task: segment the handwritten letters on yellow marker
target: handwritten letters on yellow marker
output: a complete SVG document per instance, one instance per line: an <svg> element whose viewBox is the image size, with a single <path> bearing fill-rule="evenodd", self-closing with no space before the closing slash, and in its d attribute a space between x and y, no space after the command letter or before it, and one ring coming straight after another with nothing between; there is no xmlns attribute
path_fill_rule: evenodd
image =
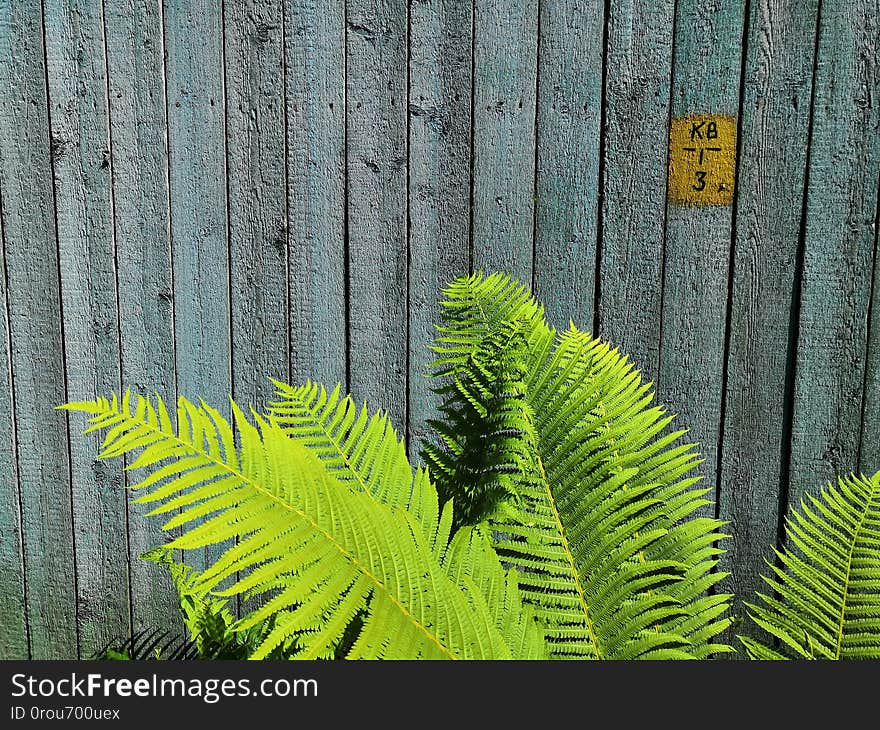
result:
<svg viewBox="0 0 880 730"><path fill-rule="evenodd" d="M736 139L736 119L731 116L700 114L673 118L671 123L667 198L670 203L682 205L728 205L732 203L735 178Z"/></svg>

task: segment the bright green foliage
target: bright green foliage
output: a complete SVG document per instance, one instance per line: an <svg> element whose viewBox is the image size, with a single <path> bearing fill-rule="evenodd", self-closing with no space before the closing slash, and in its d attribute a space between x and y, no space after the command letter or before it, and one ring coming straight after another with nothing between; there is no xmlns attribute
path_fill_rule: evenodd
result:
<svg viewBox="0 0 880 730"><path fill-rule="evenodd" d="M728 595L707 593L726 574L716 571L721 522L692 516L707 502L692 473L700 460L690 444L681 443L682 432L667 429L672 419L652 403L650 388L619 352L571 326L563 335L546 325L541 308L522 285L502 275L458 279L446 289L435 367L445 420L434 424L441 440L424 446L423 455L442 495L471 505L467 520L487 520L502 561L517 569L524 600L532 605L557 658L701 658L730 649L712 642L727 626Z"/></svg>
<svg viewBox="0 0 880 730"><path fill-rule="evenodd" d="M224 547L221 556L198 577L189 589L202 595L262 597L266 602L237 621L232 628L240 632L268 623L272 624L251 658L269 657L277 648L295 645L297 658L332 657L354 623L359 631L346 655L350 658L539 658L545 655L544 639L519 599L516 581L506 576L497 557L476 529L464 528L450 540L450 516L439 510L436 492L426 476L403 478L407 497L381 499L338 478L315 453L274 423L255 415L255 427L233 402L234 428L212 408L180 399L175 427L162 401L127 395L69 404L64 408L90 414L90 430L107 430L100 457L109 458L139 452L129 469L147 468L147 476L132 488L146 492L137 501L156 505L150 514L166 516L165 529L183 528L181 533L167 544L168 549L192 550L215 544ZM373 438L381 418L364 432L363 438ZM406 502L410 510L393 506Z"/></svg>
<svg viewBox="0 0 880 730"><path fill-rule="evenodd" d="M328 470L340 481L355 491L366 493L389 507L406 510L430 532L436 528L437 495L425 469L417 469L414 475L407 457L404 443L397 436L385 413L377 413L371 416L365 406L358 409L350 396L342 397L339 385L330 394L322 385L310 383L296 387L274 380L280 401L270 404L269 414L288 436L298 441L320 458ZM446 530L452 516L452 504L446 503L441 519Z"/></svg>
<svg viewBox="0 0 880 730"><path fill-rule="evenodd" d="M236 620L227 598L217 597L205 589L200 580L201 574L191 567L179 562L172 557L172 551L165 547L158 547L140 556L140 558L163 566L168 569L179 598L179 604L189 636L195 647L198 657L202 659L220 659L237 660L246 659L259 647L272 625L268 623L253 627L246 631L237 631L233 628ZM270 659L285 659L296 650L287 644L276 648Z"/></svg>
<svg viewBox="0 0 880 730"><path fill-rule="evenodd" d="M879 472L871 478L851 476L838 479L837 485L829 484L817 498L810 495L799 510L792 510L786 521L786 550L774 552L779 564L768 563L773 573L764 579L774 595L758 593L759 603L747 604L753 621L770 635L766 644L747 637L740 637L752 659L880 659L880 476Z"/></svg>

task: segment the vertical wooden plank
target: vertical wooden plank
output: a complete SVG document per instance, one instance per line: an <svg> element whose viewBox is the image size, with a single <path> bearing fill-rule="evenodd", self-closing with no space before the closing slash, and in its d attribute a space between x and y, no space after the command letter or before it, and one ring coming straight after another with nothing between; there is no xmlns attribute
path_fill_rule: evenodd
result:
<svg viewBox="0 0 880 730"><path fill-rule="evenodd" d="M165 0L165 34L167 110L176 365L176 384L178 393L191 399L201 397L225 412L231 390L230 313L225 142L222 3L218 0Z"/></svg>
<svg viewBox="0 0 880 730"><path fill-rule="evenodd" d="M880 191L878 191L874 221L874 252L872 288L868 320L868 329L862 416L858 470L867 475L872 475L880 471L880 303L878 299L880 295L880 224Z"/></svg>
<svg viewBox="0 0 880 730"><path fill-rule="evenodd" d="M297 383L312 379L332 386L346 382L346 361L345 132L345 0L288 0L285 4L284 29L285 42L287 141L287 212L289 223L289 298L291 379Z"/></svg>
<svg viewBox="0 0 880 730"><path fill-rule="evenodd" d="M431 383L426 376L433 357L429 349L439 317L438 301L442 287L457 276L468 273L469 263L469 223L470 201L468 185L470 162L472 29L472 4L450 0L430 0L411 6L411 39L409 110L409 213L410 217L409 328L409 412L408 437L413 453L418 451L420 441L426 436L425 420L435 416L438 400L431 391Z"/></svg>
<svg viewBox="0 0 880 730"><path fill-rule="evenodd" d="M535 124L538 40L538 1L512 4L499 0L474 0L473 170L471 184L473 204L473 266L477 270L506 272L531 285L533 270L535 190Z"/></svg>
<svg viewBox="0 0 880 730"><path fill-rule="evenodd" d="M868 321L874 258L874 223L880 165L880 106L876 102L878 91L878 19L880 4L875 0L855 0L847 3L822 3L820 14L806 208L804 262L792 432L789 505L797 505L805 492L813 493L827 481L858 469Z"/></svg>
<svg viewBox="0 0 880 730"><path fill-rule="evenodd" d="M233 392L237 402L261 407L274 390L268 378L288 380L288 327L287 316L288 282L287 277L288 233L286 207L284 92L283 12L281 0L252 0L225 4L225 42L227 113L227 163L229 198L229 232L232 320Z"/></svg>
<svg viewBox="0 0 880 730"><path fill-rule="evenodd" d="M795 344L789 340L796 324L798 254L807 149L817 0L753 0L750 7L741 118L741 137L735 229L734 274L730 321L730 341L719 503L719 516L727 521L735 551L728 554L728 568L733 574L725 586L736 594L738 611L759 586L767 552L777 539L780 500L789 445L786 436L787 403L790 397L789 366ZM751 631L747 623L737 630Z"/></svg>
<svg viewBox="0 0 880 730"><path fill-rule="evenodd" d="M387 410L398 432L406 432L407 341L407 50L408 28L407 5L403 0L349 0L347 11L347 58L346 63L347 125L349 300L349 386L356 399Z"/></svg>
<svg viewBox="0 0 880 730"><path fill-rule="evenodd" d="M44 4L44 16L53 162L68 392L70 400L86 400L100 393L117 392L120 386L120 366L112 195L110 185L110 149L106 70L101 5L80 0ZM120 466L97 460L101 438L96 435L81 437L82 419L75 419L70 447L77 568L77 595L81 654L89 656L115 638L130 634L126 507Z"/></svg>
<svg viewBox="0 0 880 730"><path fill-rule="evenodd" d="M158 392L169 404L175 403L174 340L165 116L164 51L161 5L150 0L125 0L105 3L105 22L108 63L114 214L116 237L122 385L143 393ZM156 520L145 518L148 506L129 503L129 548L132 622L134 631L150 628L173 627L179 620L176 595L166 570L137 557L167 539Z"/></svg>
<svg viewBox="0 0 880 730"><path fill-rule="evenodd" d="M602 242L600 276L599 333L627 353L649 381L657 377L659 351L669 107L669 94L673 52L674 0L612 0L609 10L605 103L606 124Z"/></svg>
<svg viewBox="0 0 880 730"><path fill-rule="evenodd" d="M545 304L548 318L556 327L565 327L570 319L585 329L592 329L594 314L601 124L604 15L604 0L594 0L586 4L577 0L541 3L538 76L535 266L534 277L536 294Z"/></svg>
<svg viewBox="0 0 880 730"><path fill-rule="evenodd" d="M698 442L704 461L701 471L708 479L703 488L716 485L721 421L730 257L732 242L732 205L678 205L667 202L666 237L658 395L669 411L678 415L677 427L689 429L688 439ZM744 1L712 4L697 0L678 0L676 11L676 34L671 105L672 117L705 114L737 117L739 110L739 88L741 67ZM706 514L714 512L714 507L707 507Z"/></svg>
<svg viewBox="0 0 880 730"><path fill-rule="evenodd" d="M78 654L75 570L67 427L65 416L52 407L66 400L57 239L54 220L55 209L49 151L50 143L41 13L39 4L15 1L0 4L0 57L16 62L0 64L0 86L5 92L0 110L0 175L6 254L12 373L16 398L17 461L22 503L22 527L27 587L27 606L32 658L75 658Z"/></svg>
<svg viewBox="0 0 880 730"><path fill-rule="evenodd" d="M29 659L26 615L24 567L20 512L20 490L16 454L16 439L10 337L5 240L2 219L2 200L0 200L0 306L2 310L0 317L0 433L0 520L4 526L0 533L0 625L0 659Z"/></svg>

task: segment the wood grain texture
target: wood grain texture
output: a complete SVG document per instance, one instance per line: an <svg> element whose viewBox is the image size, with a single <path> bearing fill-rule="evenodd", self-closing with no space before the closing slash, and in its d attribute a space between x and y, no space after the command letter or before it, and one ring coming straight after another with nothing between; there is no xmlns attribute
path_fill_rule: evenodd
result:
<svg viewBox="0 0 880 730"><path fill-rule="evenodd" d="M512 4L499 0L474 0L473 173L471 183L473 203L473 267L486 272L504 271L531 285L533 271L535 190L535 136L538 30L538 2Z"/></svg>
<svg viewBox="0 0 880 730"><path fill-rule="evenodd" d="M161 5L150 0L105 3L104 17L109 85L112 186L113 190L122 384L142 393L157 393L170 405L176 401L174 358L173 289L171 262L164 70L164 44ZM132 624L134 631L162 626L171 628L180 622L176 595L166 569L138 559L139 555L166 540L156 519L144 517L149 508L129 502L128 528ZM137 482L136 475L126 478L127 483Z"/></svg>
<svg viewBox="0 0 880 730"><path fill-rule="evenodd" d="M268 376L349 385L356 398L387 409L415 453L435 404L424 374L440 285L471 267L509 271L534 286L555 325L600 323L599 333L630 353L707 457L704 473L717 476L719 517L728 521L727 588L749 598L788 505L838 471L880 469L880 121L877 61L879 0L695 0L542 0L518 5L497 0L103 0L0 2L0 67L0 522L0 657L76 657L130 627L180 626L168 574L135 558L162 539L157 522L123 500L121 463L96 463L97 444L51 406L125 385L174 400L178 392L225 407L230 391L246 403L264 401ZM668 119L703 112L739 116L741 153L734 206L705 208L666 205ZM198 568L213 557L187 556Z"/></svg>
<svg viewBox="0 0 880 730"><path fill-rule="evenodd" d="M875 235L874 229L880 161L880 123L878 51L878 1L859 1L843 4L823 3L821 8L807 192L803 275L792 431L789 505L798 505L805 492L813 493L838 475L858 471L869 312L874 259Z"/></svg>
<svg viewBox="0 0 880 730"><path fill-rule="evenodd" d="M743 94L737 202L734 274L730 321L731 330L719 502L719 517L730 522L726 528L736 548L727 556L733 575L725 584L743 601L762 584L758 576L765 570L764 558L776 541L789 445L786 438L789 388L789 365L795 343L790 341L796 322L798 262L802 201L806 163L817 1L762 0L751 3ZM752 632L751 624L743 624L741 631Z"/></svg>
<svg viewBox="0 0 880 730"><path fill-rule="evenodd" d="M69 400L87 400L101 394L120 391L120 365L111 172L107 86L101 6L80 0L45 4L44 17L54 178L68 394ZM81 654L88 657L115 638L130 634L126 503L121 466L97 459L101 438L97 435L82 436L84 418L70 416L70 445L73 509L77 564L77 596Z"/></svg>
<svg viewBox="0 0 880 730"><path fill-rule="evenodd" d="M227 236L227 207L223 65L223 27L220 0L185 1L170 0L164 5L169 173L171 202L170 214L174 289L174 313L177 393L191 399L203 398L228 415L228 398L232 391L231 366L229 272Z"/></svg>
<svg viewBox="0 0 880 730"><path fill-rule="evenodd" d="M442 287L456 277L467 273L469 264L470 206L469 188L462 182L468 180L470 170L472 5L451 0L431 0L412 4L410 21L409 164L410 266L409 275L409 420L407 434L413 455L427 434L426 419L435 417L439 399L432 393L428 370L434 357L429 348L434 339Z"/></svg>
<svg viewBox="0 0 880 730"><path fill-rule="evenodd" d="M66 417L52 407L66 400L57 240L54 221L54 196L49 153L50 143L41 13L39 5L28 2L0 3L0 58L16 58L15 64L0 63L0 88L4 89L0 111L0 173L10 338L10 359L15 386L18 475L21 493L24 559L27 572L27 608L32 658L75 658L78 653L75 568L67 428Z"/></svg>
<svg viewBox="0 0 880 730"><path fill-rule="evenodd" d="M689 429L688 439L696 442L705 461L700 471L706 478L703 488L714 488L717 480L718 452L720 436L730 255L732 246L732 206L684 206L667 203L660 364L657 381L659 400L678 417L677 427ZM706 2L699 0L679 0L676 9L676 38L672 86L671 111L674 118L703 113L734 116L738 115L744 2ZM703 514L711 514L715 509L709 505Z"/></svg>
<svg viewBox="0 0 880 730"><path fill-rule="evenodd" d="M15 412L13 394L14 383L10 355L11 349L5 245L2 217L2 200L0 200L0 522L4 526L0 533L0 618L0 659L28 659L29 655L20 510L21 498L16 452Z"/></svg>
<svg viewBox="0 0 880 730"><path fill-rule="evenodd" d="M674 0L613 0L609 8L605 105L606 123L602 243L600 280L599 333L629 355L647 381L657 378L659 349L669 106L673 34Z"/></svg>
<svg viewBox="0 0 880 730"><path fill-rule="evenodd" d="M349 296L349 387L356 400L387 410L398 433L406 432L407 392L407 299L408 273L407 226L407 4L402 0L351 0L347 7L347 59L346 63Z"/></svg>
<svg viewBox="0 0 880 730"><path fill-rule="evenodd" d="M284 29L285 45L287 128L287 201L289 261L290 379L298 384L310 379L332 385L346 382L346 291L345 86L345 0L298 0L285 3Z"/></svg>
<svg viewBox="0 0 880 730"><path fill-rule="evenodd" d="M268 378L289 380L288 329L288 247L284 91L284 26L281 0L250 0L225 4L226 121L231 299L233 393L237 402L262 408L275 390Z"/></svg>
<svg viewBox="0 0 880 730"><path fill-rule="evenodd" d="M880 190L878 192L874 222L874 252L872 292L868 320L868 331L861 431L858 471L867 475L872 475L880 471L880 300L880 255Z"/></svg>
<svg viewBox="0 0 880 730"><path fill-rule="evenodd" d="M598 219L600 127L602 118L602 89L604 2L597 0L585 4L577 0L541 3L538 65L537 170L534 286L536 295L545 304L548 318L555 327L564 328L571 319L582 329L591 330L593 326Z"/></svg>

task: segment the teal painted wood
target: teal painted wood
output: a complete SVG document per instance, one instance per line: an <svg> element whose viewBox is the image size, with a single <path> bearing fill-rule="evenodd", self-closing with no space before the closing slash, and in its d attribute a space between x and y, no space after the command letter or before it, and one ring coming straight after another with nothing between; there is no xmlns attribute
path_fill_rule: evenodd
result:
<svg viewBox="0 0 880 730"><path fill-rule="evenodd" d="M704 461L700 472L707 478L702 486L714 490L707 496L714 499L720 438L730 253L732 244L732 206L682 206L667 203L660 364L657 381L659 401L678 417L677 427L689 429L688 439L697 442ZM700 0L679 0L676 9L676 36L672 87L671 110L673 117L704 113L737 116L739 111L739 88L741 67L744 2L707 3ZM713 514L715 508L709 505L702 513Z"/></svg>
<svg viewBox="0 0 880 730"><path fill-rule="evenodd" d="M280 0L250 0L225 4L225 42L227 166L231 297L233 393L237 402L261 408L270 400L274 389L269 379L289 380L288 327L288 245L284 100L284 50L283 13Z"/></svg>
<svg viewBox="0 0 880 730"><path fill-rule="evenodd" d="M54 176L68 399L87 400L100 393L118 392L121 385L113 213L106 64L101 6L77 0L46 4L44 18ZM84 418L70 416L70 452L77 574L76 579L81 656L89 657L112 640L130 633L126 498L119 466L98 460L101 436L83 436Z"/></svg>
<svg viewBox="0 0 880 730"><path fill-rule="evenodd" d="M488 272L498 270L509 273L530 285L533 274L535 191L535 139L538 27L538 2L513 4L499 0L474 0L473 173L471 183L473 206L473 267Z"/></svg>
<svg viewBox="0 0 880 730"><path fill-rule="evenodd" d="M859 1L843 4L824 3L821 8L807 191L804 264L792 432L789 505L798 505L805 492L813 493L837 475L858 471L869 312L874 259L875 235L874 227L880 166L880 106L875 101L880 90L878 60L878 1Z"/></svg>
<svg viewBox="0 0 880 730"><path fill-rule="evenodd" d="M347 60L346 64L349 297L349 385L355 399L388 411L398 432L405 432L407 391L407 93L407 6L404 1L352 0L347 5Z"/></svg>
<svg viewBox="0 0 880 730"><path fill-rule="evenodd" d="M872 293L868 321L868 331L862 418L858 470L869 476L880 472L880 303L878 299L880 295L880 224L880 190L878 196L874 221L874 252Z"/></svg>
<svg viewBox="0 0 880 730"><path fill-rule="evenodd" d="M719 513L736 549L727 556L733 575L725 584L741 600L747 600L762 583L758 575L765 570L764 558L777 540L780 500L785 487L785 462L789 446L786 437L788 366L793 354L789 340L798 295L796 278L807 145L817 1L762 0L751 2L742 107L733 284L730 320L730 344L719 501ZM740 633L754 631L749 623L739 627Z"/></svg>
<svg viewBox="0 0 880 730"><path fill-rule="evenodd" d="M171 264L163 37L161 6L151 2L107 3L104 8L109 86L112 178L116 251L122 384L140 393L158 393L170 405L176 401L174 360L173 287ZM158 520L144 517L149 508L129 501L128 528L132 630L180 625L177 597L166 569L138 559L139 555L166 540ZM138 474L125 477L127 485L136 483Z"/></svg>
<svg viewBox="0 0 880 730"><path fill-rule="evenodd" d="M571 319L582 329L593 330L598 223L599 155L601 130L604 2L599 0L587 3L577 0L541 3L538 72L536 215L534 283L537 297L545 303L548 317L555 327L564 328Z"/></svg>
<svg viewBox="0 0 880 730"><path fill-rule="evenodd" d="M669 101L672 59L674 0L637 0L629 1L613 0L609 6L605 101L606 122L602 243L600 280L599 333L626 352L647 381L657 378L659 349L668 135Z"/></svg>
<svg viewBox="0 0 880 730"><path fill-rule="evenodd" d="M0 203L0 319L0 417L0 519L5 527L0 533L0 639L0 659L25 659L29 658L25 598L25 586L20 511L20 490L16 452L16 439L12 364L10 358L10 332L5 245L2 217L2 203Z"/></svg>
<svg viewBox="0 0 880 730"><path fill-rule="evenodd" d="M177 393L192 399L202 398L228 414L227 401L232 390L231 367L229 269L227 235L227 207L223 65L223 29L220 0L167 1L164 15L171 219ZM191 556L195 568L201 565Z"/></svg>
<svg viewBox="0 0 880 730"><path fill-rule="evenodd" d="M451 0L431 0L412 5L410 23L409 162L410 269L409 276L409 420L407 433L411 451L414 455L429 432L425 421L435 415L439 400L431 391L431 383L427 375L434 354L428 349L434 339L442 287L457 276L467 273L469 265L470 203L468 186L462 183L469 179L470 165L472 26L472 5Z"/></svg>
<svg viewBox="0 0 880 730"><path fill-rule="evenodd" d="M57 241L54 223L54 200L49 153L49 130L40 6L29 2L0 3L0 57L17 61L0 64L0 88L5 89L0 111L0 174L10 335L10 357L14 382L18 471L21 492L23 548L26 571L28 621L31 658L74 658L78 653L75 568L67 428L65 416L52 407L66 400Z"/></svg>
<svg viewBox="0 0 880 730"><path fill-rule="evenodd" d="M285 41L287 141L287 213L289 224L289 327L291 380L299 384L311 379L333 386L337 383L346 383L346 365L345 126L345 0L298 0L285 3L284 30Z"/></svg>

